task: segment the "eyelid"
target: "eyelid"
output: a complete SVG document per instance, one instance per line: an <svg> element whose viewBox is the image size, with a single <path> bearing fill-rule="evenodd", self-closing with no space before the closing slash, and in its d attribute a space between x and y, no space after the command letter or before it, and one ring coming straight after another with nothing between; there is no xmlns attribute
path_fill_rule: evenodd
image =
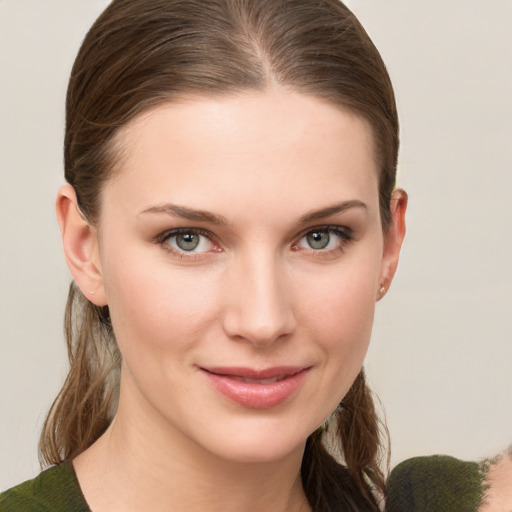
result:
<svg viewBox="0 0 512 512"><path fill-rule="evenodd" d="M217 238L212 233L207 230L200 228L186 228L180 227L178 228L172 228L164 231L155 236L153 239L156 242L162 242L166 240L172 236L187 233L192 233L204 236L213 241Z"/></svg>
<svg viewBox="0 0 512 512"><path fill-rule="evenodd" d="M292 246L292 249L304 251L317 256L324 256L334 254L343 251L348 243L354 240L354 233L352 229L346 226L334 225L321 225L311 227L305 230L300 234L298 236ZM314 233L315 232L322 232L333 233L341 238L340 242L336 247L329 249L324 249L302 248L298 247L299 243L309 234Z"/></svg>
<svg viewBox="0 0 512 512"><path fill-rule="evenodd" d="M194 228L180 227L166 230L154 237L153 242L160 245L166 251L182 259L192 260L207 257L210 252L223 252L217 237L211 232L202 228ZM308 252L318 256L326 256L341 252L345 249L347 244L351 242L354 238L354 230L346 226L334 225L318 225L309 227L296 236L295 240L292 244L292 250L297 251ZM187 251L176 248L166 243L169 238L183 233L191 233L203 236L216 246L217 249L200 252ZM322 232L333 233L341 239L335 248L326 249L300 248L298 243L309 234L315 232Z"/></svg>
<svg viewBox="0 0 512 512"><path fill-rule="evenodd" d="M194 234L205 237L213 244L218 247L218 243L217 239L210 231L200 228L187 228L182 227L178 228L174 228L164 231L153 238L153 242L160 245L164 250L181 258L182 259L195 259L204 257L211 251L197 252L181 250L166 243L171 237L181 234ZM220 250L216 250L212 252L220 252Z"/></svg>
<svg viewBox="0 0 512 512"><path fill-rule="evenodd" d="M313 226L306 229L301 232L296 238L298 240L302 239L302 238L311 233L316 232L324 231L329 232L335 232L348 239L353 239L354 233L352 229L346 226L334 225L316 225L318 226Z"/></svg>

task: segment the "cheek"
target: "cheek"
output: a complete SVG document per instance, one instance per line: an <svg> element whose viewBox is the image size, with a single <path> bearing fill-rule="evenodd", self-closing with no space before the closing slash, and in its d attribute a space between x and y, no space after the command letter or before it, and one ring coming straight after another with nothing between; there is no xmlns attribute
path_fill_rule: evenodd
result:
<svg viewBox="0 0 512 512"><path fill-rule="evenodd" d="M375 303L373 288L365 290L355 286L351 287L346 284L342 289L338 288L333 292L331 299L322 301L323 307L317 307L316 322L312 327L315 331L317 339L321 348L328 353L327 363L339 373L341 379L345 374L349 379L357 374L367 351L372 329Z"/></svg>
<svg viewBox="0 0 512 512"><path fill-rule="evenodd" d="M301 324L306 331L304 338L314 341L315 354L319 363L316 374L317 378L314 387L306 398L310 408L312 421L309 427L311 431L327 419L342 401L361 369L369 344L373 322L375 299L374 287L353 276L347 279L327 280L323 283L317 281L303 302L304 309L301 316Z"/></svg>
<svg viewBox="0 0 512 512"><path fill-rule="evenodd" d="M376 292L381 260L377 258L367 259L362 258L354 265L348 262L330 271L316 275L298 285L297 295L300 299L302 315L309 317L311 322L315 322L315 328L317 332L337 332L338 339L352 339L364 334L369 334L373 321L373 314L375 306Z"/></svg>
<svg viewBox="0 0 512 512"><path fill-rule="evenodd" d="M368 259L362 258L355 264L341 265L337 270L311 280L307 289L302 289L299 294L302 298L301 303L301 323L307 327L309 336L316 341L316 345L325 362L325 378L329 380L328 387L332 390L337 390L339 400L346 393L360 369L367 351L371 335L375 308L376 290L380 267L380 259L376 257Z"/></svg>
<svg viewBox="0 0 512 512"><path fill-rule="evenodd" d="M147 357L163 357L166 353L189 349L197 342L215 314L215 306L218 302L215 298L216 283L204 275L200 278L185 271L175 271L168 265L151 264L147 260L134 258L116 259L116 267L105 270L105 285L114 331L123 356L128 356L127 352L141 351L143 347L151 350ZM146 357L146 353L139 356Z"/></svg>

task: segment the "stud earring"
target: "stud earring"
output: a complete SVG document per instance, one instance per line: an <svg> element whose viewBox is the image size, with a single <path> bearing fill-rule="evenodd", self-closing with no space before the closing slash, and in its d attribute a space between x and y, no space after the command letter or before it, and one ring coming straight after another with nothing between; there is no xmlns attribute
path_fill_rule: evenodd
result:
<svg viewBox="0 0 512 512"><path fill-rule="evenodd" d="M382 296L384 295L386 291L386 287L382 284L379 290L380 295Z"/></svg>

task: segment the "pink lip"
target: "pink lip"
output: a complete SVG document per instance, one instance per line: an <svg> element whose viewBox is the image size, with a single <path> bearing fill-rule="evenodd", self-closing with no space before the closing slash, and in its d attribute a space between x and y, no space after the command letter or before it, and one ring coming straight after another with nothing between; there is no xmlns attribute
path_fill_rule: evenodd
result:
<svg viewBox="0 0 512 512"><path fill-rule="evenodd" d="M218 391L232 401L244 407L258 409L275 407L293 396L301 385L310 367L296 367L284 366L261 370L239 367L225 367L201 368L204 374Z"/></svg>

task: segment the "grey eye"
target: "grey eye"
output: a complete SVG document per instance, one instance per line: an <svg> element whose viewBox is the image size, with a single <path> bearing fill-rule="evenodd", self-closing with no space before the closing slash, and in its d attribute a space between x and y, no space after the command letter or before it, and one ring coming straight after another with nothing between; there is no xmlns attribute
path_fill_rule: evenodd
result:
<svg viewBox="0 0 512 512"><path fill-rule="evenodd" d="M208 234L192 228L193 229L183 229L175 230L163 234L160 242L173 252L178 254L183 258L186 253L192 254L196 255L213 251L218 252L214 244Z"/></svg>
<svg viewBox="0 0 512 512"><path fill-rule="evenodd" d="M184 251L192 251L196 249L199 245L200 241L200 235L193 233L181 233L176 235L175 242L178 248Z"/></svg>
<svg viewBox="0 0 512 512"><path fill-rule="evenodd" d="M306 238L308 245L313 249L318 249L318 250L326 248L329 244L330 240L330 236L328 232L324 231L319 231L315 232L312 232L307 235Z"/></svg>

